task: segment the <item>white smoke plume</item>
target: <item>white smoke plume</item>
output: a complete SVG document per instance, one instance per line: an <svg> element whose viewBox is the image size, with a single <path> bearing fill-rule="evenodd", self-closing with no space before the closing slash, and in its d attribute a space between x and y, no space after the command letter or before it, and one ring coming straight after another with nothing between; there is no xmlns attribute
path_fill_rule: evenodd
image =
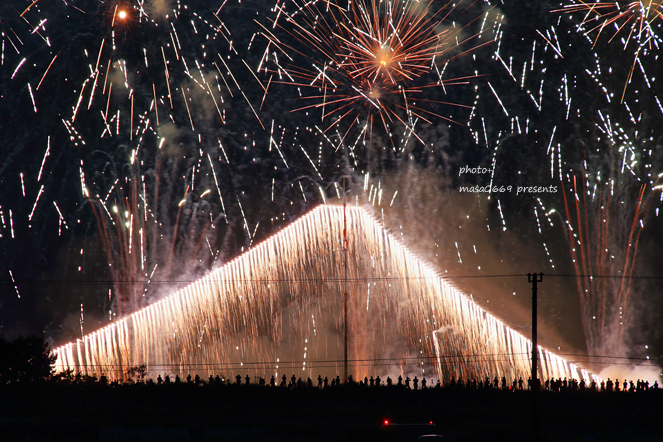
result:
<svg viewBox="0 0 663 442"><path fill-rule="evenodd" d="M663 373L663 369L648 361L638 365L611 365L604 368L599 375L602 379L607 379L609 378L613 380L618 379L623 382L623 379L637 381L635 380L649 381L650 385L657 381L661 380L661 373Z"/></svg>

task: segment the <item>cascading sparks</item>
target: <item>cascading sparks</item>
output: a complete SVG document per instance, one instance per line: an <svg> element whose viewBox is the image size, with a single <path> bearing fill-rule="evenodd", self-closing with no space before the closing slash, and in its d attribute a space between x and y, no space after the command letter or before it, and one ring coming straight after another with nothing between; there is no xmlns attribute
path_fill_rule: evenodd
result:
<svg viewBox="0 0 663 442"><path fill-rule="evenodd" d="M295 373L299 376L340 375L343 367L343 289L348 282L349 371L356 379L369 375L404 374L439 377L444 381L454 377L482 379L487 376L528 379L530 372L531 341L485 311L409 251L366 211L358 207L347 208L348 256L348 278L344 280L343 207L323 204L286 228L242 255L169 296L84 337L55 349L58 371L70 369L83 374L103 374L112 379L122 379L128 368L145 363L152 376L165 373L233 376L238 373L267 377ZM590 373L539 346L540 378L562 377L591 380Z"/></svg>

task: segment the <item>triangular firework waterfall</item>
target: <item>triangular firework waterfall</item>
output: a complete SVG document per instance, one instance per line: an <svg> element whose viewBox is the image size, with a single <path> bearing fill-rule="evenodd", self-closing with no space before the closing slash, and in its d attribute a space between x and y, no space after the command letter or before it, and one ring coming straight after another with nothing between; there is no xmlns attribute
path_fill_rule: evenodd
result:
<svg viewBox="0 0 663 442"><path fill-rule="evenodd" d="M343 207L324 204L251 250L173 294L157 302L76 341L57 348L57 368L121 379L129 367L146 364L151 374L166 373L233 376L238 373L267 377L295 373L299 378L343 375ZM439 377L444 381L454 377L482 379L486 376L528 379L530 371L531 342L482 309L414 256L362 208L348 208L349 372L356 378L399 373ZM540 377L563 377L589 380L589 373L540 348Z"/></svg>

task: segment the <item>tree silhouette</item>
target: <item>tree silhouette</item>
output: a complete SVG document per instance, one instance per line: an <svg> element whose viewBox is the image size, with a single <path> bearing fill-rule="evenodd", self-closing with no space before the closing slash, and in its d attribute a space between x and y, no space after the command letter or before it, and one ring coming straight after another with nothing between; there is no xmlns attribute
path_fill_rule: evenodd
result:
<svg viewBox="0 0 663 442"><path fill-rule="evenodd" d="M0 384L6 384L20 382L31 382L50 379L54 371L53 366L57 357L50 354L49 345L42 337L32 335L27 337L20 336L13 341L6 340L4 336L0 334Z"/></svg>

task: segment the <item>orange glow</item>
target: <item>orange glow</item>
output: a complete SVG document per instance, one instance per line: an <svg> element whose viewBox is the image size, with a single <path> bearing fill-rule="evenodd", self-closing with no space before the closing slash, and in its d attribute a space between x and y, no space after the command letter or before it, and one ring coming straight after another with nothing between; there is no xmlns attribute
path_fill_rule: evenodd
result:
<svg viewBox="0 0 663 442"><path fill-rule="evenodd" d="M123 33L130 31L136 24L135 9L127 0L113 0L109 5L106 13L111 26L113 28Z"/></svg>

